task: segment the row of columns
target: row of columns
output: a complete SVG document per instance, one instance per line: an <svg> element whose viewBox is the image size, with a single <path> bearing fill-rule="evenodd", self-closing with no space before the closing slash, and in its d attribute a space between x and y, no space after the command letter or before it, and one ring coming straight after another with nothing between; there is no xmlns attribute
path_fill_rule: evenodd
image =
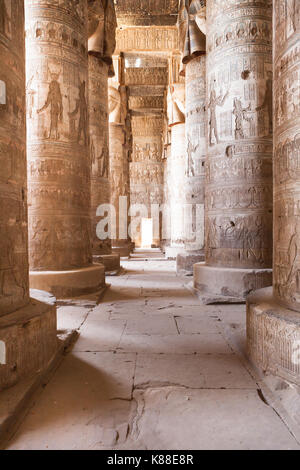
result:
<svg viewBox="0 0 300 470"><path fill-rule="evenodd" d="M5 5L0 26L0 146L0 220L0 356L0 390L13 385L23 377L30 377L32 373L45 367L54 355L58 346L56 332L56 311L55 302L51 296L45 293L33 291L29 294L28 233L26 151L26 127L25 68L25 29L24 4L23 0L15 0Z"/></svg>
<svg viewBox="0 0 300 470"><path fill-rule="evenodd" d="M227 2L182 0L179 13L179 33L182 55L182 72L186 77L186 106L180 123L172 121L178 100L174 86L169 122L172 129L171 174L173 154L179 151L176 127L185 125L187 174L191 189L194 181L199 195L205 193L205 261L194 264L194 288L204 303L229 302L244 302L247 296L247 333L248 355L257 366L299 384L300 370L299 352L300 336L299 318L300 302L298 245L300 236L298 218L299 192L297 136L299 132L300 116L298 99L299 77L300 23L299 8L285 0L271 2L235 1ZM205 173L200 171L205 159ZM274 189L273 184L272 158L274 171ZM274 107L273 102L273 77L274 81ZM204 202L199 196L198 205Z"/></svg>
<svg viewBox="0 0 300 470"><path fill-rule="evenodd" d="M0 290L0 390L11 385L24 376L44 367L57 351L56 315L55 300L48 292L60 298L71 297L101 290L105 287L105 271L117 271L120 266L120 256L112 254L111 240L96 237L96 228L102 213L96 213L98 206L110 203L109 133L108 76L113 75L112 56L115 46L116 17L113 0L80 0L76 2L57 2L26 0L16 0L4 5L3 18L0 31L0 58L2 66L0 76L0 157L3 161L0 172L1 221ZM26 33L26 55L25 50L25 29ZM28 190L28 212L27 207L27 186Z"/></svg>

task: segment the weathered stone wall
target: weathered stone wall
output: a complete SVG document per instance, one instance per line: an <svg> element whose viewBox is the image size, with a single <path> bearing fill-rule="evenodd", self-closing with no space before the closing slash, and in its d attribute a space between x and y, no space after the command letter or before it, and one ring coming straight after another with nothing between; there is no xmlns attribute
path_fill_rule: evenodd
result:
<svg viewBox="0 0 300 470"><path fill-rule="evenodd" d="M206 173L206 261L208 265L239 268L267 268L272 266L272 65L272 2L268 0L263 2L251 0L207 0L207 36L208 150L208 157Z"/></svg>
<svg viewBox="0 0 300 470"><path fill-rule="evenodd" d="M26 10L27 90L28 167L29 189L29 218L30 264L31 270L65 270L88 266L92 260L90 237L90 162L88 140L88 105L87 101L88 85L87 23L87 1L68 2L39 1L29 0L25 2Z"/></svg>
<svg viewBox="0 0 300 470"><path fill-rule="evenodd" d="M300 8L297 2L290 2L286 0L276 0L274 4L275 19L274 26L274 131L274 220L274 293L280 302L293 309L300 310L300 260L299 256L300 232L300 164L299 141L300 115Z"/></svg>
<svg viewBox="0 0 300 470"><path fill-rule="evenodd" d="M27 213L26 158L25 103L25 59L24 36L24 8L22 0L5 0L0 3L0 140L0 316L7 314L25 305L29 301L28 272Z"/></svg>

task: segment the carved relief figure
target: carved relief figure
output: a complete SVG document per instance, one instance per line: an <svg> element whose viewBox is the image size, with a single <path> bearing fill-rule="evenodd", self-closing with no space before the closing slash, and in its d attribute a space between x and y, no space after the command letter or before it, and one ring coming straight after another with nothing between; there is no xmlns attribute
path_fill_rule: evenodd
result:
<svg viewBox="0 0 300 470"><path fill-rule="evenodd" d="M187 163L186 175L194 177L195 175L195 164L193 156L194 152L195 153L199 146L199 144L195 145L192 144L192 140L190 136L188 136L187 155L188 158Z"/></svg>
<svg viewBox="0 0 300 470"><path fill-rule="evenodd" d="M34 96L36 95L36 91L32 88L32 84L34 77L34 75L33 75L28 82L26 88L27 109L27 114L30 120L31 119L33 118L34 100Z"/></svg>
<svg viewBox="0 0 300 470"><path fill-rule="evenodd" d="M58 122L63 120L63 106L61 90L59 82L58 83L59 74L50 72L51 80L49 87L48 95L46 101L44 105L41 109L37 110L38 115L39 114L46 110L50 105L50 124L49 139L51 139L53 132L56 140L60 139L59 138L58 127Z"/></svg>
<svg viewBox="0 0 300 470"><path fill-rule="evenodd" d="M218 132L217 122L216 111L217 106L222 107L224 104L229 94L229 89L222 98L222 95L216 96L216 92L214 88L211 90L210 99L208 105L208 109L210 110L209 131L209 142L211 146L215 144L212 141L213 133L217 144L221 143L220 142Z"/></svg>
<svg viewBox="0 0 300 470"><path fill-rule="evenodd" d="M234 98L234 107L233 114L235 117L235 138L238 139L244 139L245 137L243 125L245 120L250 122L251 118L247 117L247 111L250 111L250 104L247 108L243 108L241 102L238 98Z"/></svg>
<svg viewBox="0 0 300 470"><path fill-rule="evenodd" d="M272 73L273 72L269 71L267 73L267 77L265 94L264 99L262 104L256 108L256 111L260 111L265 109L266 108L268 113L269 123L269 134L272 134L273 130L273 86Z"/></svg>
<svg viewBox="0 0 300 470"><path fill-rule="evenodd" d="M77 142L79 143L81 139L82 133L83 135L84 145L87 145L87 124L88 114L87 103L85 93L85 81L84 81L80 84L79 89L79 97L76 101L76 106L74 111L70 113L69 112L69 117L74 117L79 113L78 133L77 138Z"/></svg>
<svg viewBox="0 0 300 470"><path fill-rule="evenodd" d="M109 170L109 151L107 147L108 146L104 146L100 155L98 164L99 172L100 176L104 178L108 178Z"/></svg>

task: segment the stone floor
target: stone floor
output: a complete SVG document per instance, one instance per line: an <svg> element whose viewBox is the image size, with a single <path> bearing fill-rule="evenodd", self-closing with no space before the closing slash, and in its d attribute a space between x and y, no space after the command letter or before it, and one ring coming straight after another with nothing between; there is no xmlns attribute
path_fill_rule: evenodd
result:
<svg viewBox="0 0 300 470"><path fill-rule="evenodd" d="M202 306L184 285L190 280L176 276L174 262L160 259L158 253L154 255L139 253L131 260L123 262L124 271L122 275L107 279L111 285L100 305L96 305L96 298L81 299L61 305L58 311L59 329L74 328L81 332L78 340L50 381L36 399L26 418L9 444L8 449L192 449L300 449L299 445L288 427L271 406L266 403L256 380L227 340L229 329L236 331L240 342L239 347L243 348L245 313L245 306Z"/></svg>

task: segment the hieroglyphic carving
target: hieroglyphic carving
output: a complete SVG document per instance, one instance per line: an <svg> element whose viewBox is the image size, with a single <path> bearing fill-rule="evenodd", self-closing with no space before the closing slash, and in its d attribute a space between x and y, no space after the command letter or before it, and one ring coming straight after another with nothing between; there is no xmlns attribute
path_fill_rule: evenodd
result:
<svg viewBox="0 0 300 470"><path fill-rule="evenodd" d="M176 27L154 27L150 28L136 27L122 27L122 29L117 29L117 42L116 51L164 51L168 52L173 50L178 51L178 33Z"/></svg>
<svg viewBox="0 0 300 470"><path fill-rule="evenodd" d="M164 97L162 96L130 96L129 99L129 105L130 109L135 110L142 109L146 110L146 108L155 109L163 109L164 105Z"/></svg>
<svg viewBox="0 0 300 470"><path fill-rule="evenodd" d="M176 14L178 10L178 0L119 0L117 6L117 13L125 15L146 15L144 16L153 15L167 15Z"/></svg>
<svg viewBox="0 0 300 470"><path fill-rule="evenodd" d="M272 263L272 257L270 241L272 230L272 144L271 119L272 103L270 98L272 93L271 2L267 0L264 4L253 0L215 0L208 0L207 5L207 46L208 50L207 63L208 110L207 114L208 130L208 156L206 176L206 257L208 265L241 268L270 268Z"/></svg>
<svg viewBox="0 0 300 470"><path fill-rule="evenodd" d="M152 67L150 68L126 68L125 75L126 85L168 85L168 78L167 69L164 67Z"/></svg>
<svg viewBox="0 0 300 470"><path fill-rule="evenodd" d="M0 5L0 83L2 83L2 95L0 105L0 240L0 317L20 308L28 302L29 298L28 271L27 212L26 170L25 107L25 71L24 62L25 58L24 41L24 17L23 0L1 0Z"/></svg>
<svg viewBox="0 0 300 470"><path fill-rule="evenodd" d="M274 127L274 138L275 142L274 159L275 184L274 193L274 209L275 213L274 222L274 291L279 301L296 310L300 310L300 259L299 255L300 237L300 209L299 174L299 146L300 102L299 95L300 83L299 79L300 61L300 12L299 3L292 0L276 0L274 6L275 13L274 34L275 55L274 60L274 108L275 112Z"/></svg>
<svg viewBox="0 0 300 470"><path fill-rule="evenodd" d="M30 265L32 270L62 270L88 266L91 262L90 229L90 170L87 97L88 71L87 40L87 0L42 0L37 3L33 0L25 1L26 12L27 99L30 104L27 123L28 139L29 193L30 208L29 214Z"/></svg>

